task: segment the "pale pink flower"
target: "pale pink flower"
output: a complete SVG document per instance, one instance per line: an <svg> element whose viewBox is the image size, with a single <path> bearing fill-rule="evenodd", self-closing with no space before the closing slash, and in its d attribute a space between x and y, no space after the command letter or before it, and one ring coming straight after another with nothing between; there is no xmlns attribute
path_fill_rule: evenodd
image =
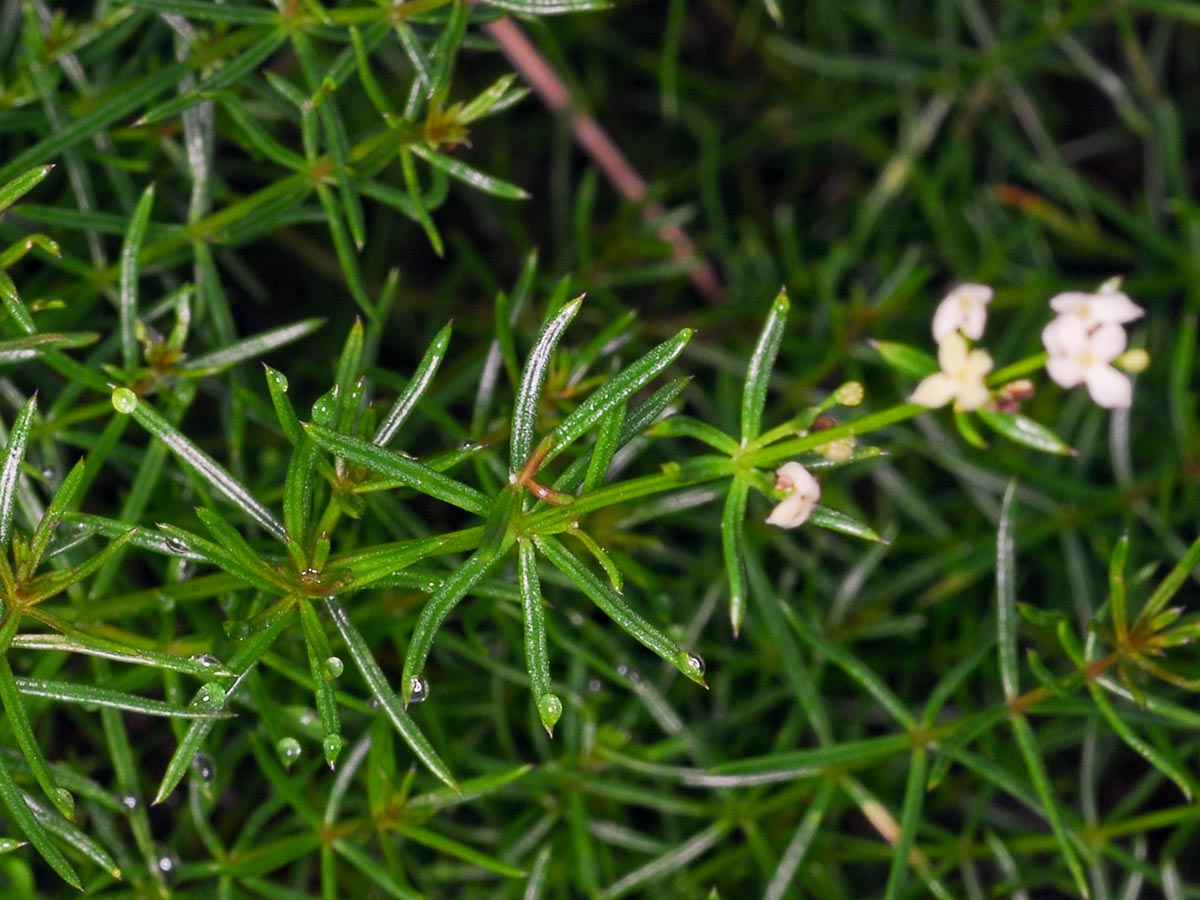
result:
<svg viewBox="0 0 1200 900"><path fill-rule="evenodd" d="M766 523L789 529L799 527L808 519L820 497L820 486L816 479L798 462L788 461L776 470L776 489L786 491L787 495L774 508L766 520Z"/></svg>
<svg viewBox="0 0 1200 900"><path fill-rule="evenodd" d="M984 376L993 369L993 361L989 354L981 349L969 350L965 339L958 332L953 332L939 344L938 359L941 370L923 379L909 398L910 402L933 408L942 407L953 400L955 411L968 411L980 408L988 402L990 393L984 382Z"/></svg>
<svg viewBox="0 0 1200 900"><path fill-rule="evenodd" d="M973 340L979 340L982 336L986 322L986 307L993 297L993 290L986 285L968 283L960 285L952 290L939 304L935 312L932 322L933 337L939 345L950 335L956 332L960 332Z"/></svg>
<svg viewBox="0 0 1200 900"><path fill-rule="evenodd" d="M1081 317L1071 314L1064 314L1057 317L1045 327L1042 333L1042 341L1049 355L1045 368L1051 378L1062 387L1069 388L1085 384L1094 402L1105 408L1125 408L1132 404L1132 386L1129 378L1110 364L1125 351L1127 340L1126 333L1119 323L1108 322L1089 329Z"/></svg>
<svg viewBox="0 0 1200 900"><path fill-rule="evenodd" d="M1101 325L1110 324L1120 325L1136 320L1144 314L1144 310L1136 304L1123 292L1113 290L1096 293L1074 292L1064 292L1055 296L1049 301L1052 308L1061 317L1069 316L1079 319L1089 331Z"/></svg>

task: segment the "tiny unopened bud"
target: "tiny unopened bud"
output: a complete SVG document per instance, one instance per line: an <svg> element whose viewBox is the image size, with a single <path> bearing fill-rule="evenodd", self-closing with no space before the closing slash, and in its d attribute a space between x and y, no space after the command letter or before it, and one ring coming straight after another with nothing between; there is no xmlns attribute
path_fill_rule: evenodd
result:
<svg viewBox="0 0 1200 900"><path fill-rule="evenodd" d="M819 416L813 423L810 430L814 432L826 430L834 427L837 423L832 417L826 416Z"/></svg>
<svg viewBox="0 0 1200 900"><path fill-rule="evenodd" d="M831 462L838 463L846 462L854 456L856 441L853 436L833 441L819 447L818 452Z"/></svg>
<svg viewBox="0 0 1200 900"><path fill-rule="evenodd" d="M1022 403L1032 398L1035 393L1035 385L1030 379L1018 379L1004 385L996 392L994 400L998 410L1007 413L1014 413L1018 411Z"/></svg>
<svg viewBox="0 0 1200 900"><path fill-rule="evenodd" d="M1141 348L1134 348L1127 351L1115 360L1115 364L1122 369L1132 374L1138 374L1145 370L1148 366L1150 362L1150 357L1147 351Z"/></svg>
<svg viewBox="0 0 1200 900"><path fill-rule="evenodd" d="M837 389L836 394L838 402L842 405L848 407L855 407L862 403L864 396L864 389L862 384L856 381L852 381L843 384Z"/></svg>
<svg viewBox="0 0 1200 900"><path fill-rule="evenodd" d="M1102 294L1119 292L1122 287L1124 278L1121 274L1105 280L1098 288L1098 293Z"/></svg>

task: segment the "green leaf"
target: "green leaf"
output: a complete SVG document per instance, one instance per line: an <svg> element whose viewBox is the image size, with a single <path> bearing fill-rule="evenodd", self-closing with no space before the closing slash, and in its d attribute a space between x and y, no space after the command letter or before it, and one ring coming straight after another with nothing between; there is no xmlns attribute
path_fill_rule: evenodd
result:
<svg viewBox="0 0 1200 900"><path fill-rule="evenodd" d="M232 715L222 707L213 708L197 702L186 707L88 684L78 684L57 680L33 678L16 678L16 688L22 694L89 706L103 706L151 716L194 719L215 719L228 718Z"/></svg>
<svg viewBox="0 0 1200 900"><path fill-rule="evenodd" d="M968 413L954 409L953 414L953 419L957 430L965 442L976 449L986 450L988 446L987 441L982 437Z"/></svg>
<svg viewBox="0 0 1200 900"><path fill-rule="evenodd" d="M9 181L0 188L0 213L2 213L35 187L53 170L54 164L33 167Z"/></svg>
<svg viewBox="0 0 1200 900"><path fill-rule="evenodd" d="M744 618L749 594L744 557L745 549L745 522L750 486L749 479L735 476L730 482L722 517L721 534L722 550L729 587L731 627L735 638L739 635Z"/></svg>
<svg viewBox="0 0 1200 900"><path fill-rule="evenodd" d="M282 587L284 583L278 577L273 567L263 560L242 535L216 511L205 507L200 507L195 510L198 517L215 541L215 545L209 544L210 551L214 545L218 547L223 559L228 560L232 559L241 571L258 573L260 584L275 584Z"/></svg>
<svg viewBox="0 0 1200 900"><path fill-rule="evenodd" d="M60 787L51 771L33 730L26 707L19 697L18 680L14 676L6 655L0 655L0 701L3 705L7 722L12 731L13 737L25 758L38 784L57 809L67 818L73 818L75 805L71 794Z"/></svg>
<svg viewBox="0 0 1200 900"><path fill-rule="evenodd" d="M46 829L37 819L27 804L25 796L13 780L4 761L0 758L0 799L8 809L17 826L42 857L63 880L78 890L83 890L83 885L70 863L54 843Z"/></svg>
<svg viewBox="0 0 1200 900"><path fill-rule="evenodd" d="M281 541L286 541L286 531L277 518L225 469L173 426L145 401L141 401L130 391L120 388L113 392L113 403L119 412L128 412L144 428L161 441L184 463L193 470L207 483L262 526L267 531Z"/></svg>
<svg viewBox="0 0 1200 900"><path fill-rule="evenodd" d="M388 684L385 676L369 649L363 637L350 621L344 608L337 597L327 597L325 601L334 623L346 644L349 653L367 683L372 695L378 702L401 736L420 761L438 778L453 789L457 789L457 785L450 771L442 761L429 742L405 712L399 700Z"/></svg>
<svg viewBox="0 0 1200 900"><path fill-rule="evenodd" d="M518 13L530 15L545 15L602 10L609 8L612 4L611 0L485 0L486 5Z"/></svg>
<svg viewBox="0 0 1200 900"><path fill-rule="evenodd" d="M664 342L618 374L609 379L586 399L548 435L549 447L544 463L554 458L590 428L611 409L642 388L671 364L682 352L693 335L692 329L685 328L672 338Z"/></svg>
<svg viewBox="0 0 1200 900"><path fill-rule="evenodd" d="M455 158L434 151L418 144L413 144L409 149L416 156L455 179L483 192L503 199L522 200L529 198L528 192L516 185L485 173Z"/></svg>
<svg viewBox="0 0 1200 900"><path fill-rule="evenodd" d="M893 342L871 340L870 345L880 356L887 365L902 374L920 379L939 371L939 365L934 357L909 345Z"/></svg>
<svg viewBox="0 0 1200 900"><path fill-rule="evenodd" d="M55 629L67 633L63 634L46 634L26 633L15 636L11 646L29 649L93 656L129 664L140 665L187 674L206 679L233 675L223 664L216 663L207 655L185 657L159 651L127 646L76 630L66 622L51 619ZM38 618L46 618L47 614L43 609Z"/></svg>
<svg viewBox="0 0 1200 900"><path fill-rule="evenodd" d="M154 199L155 186L152 182L144 191L134 211L125 234L121 252L119 297L118 304L123 367L128 371L138 364L139 355L135 331L137 315L139 260Z"/></svg>
<svg viewBox="0 0 1200 900"><path fill-rule="evenodd" d="M910 761L903 802L899 822L899 832L891 848L891 863L883 900L896 900L903 888L913 849L916 845L917 832L921 824L921 815L926 792L925 778L928 767L928 751L924 745L918 744L913 749Z"/></svg>
<svg viewBox="0 0 1200 900"><path fill-rule="evenodd" d="M745 444L757 437L761 430L762 418L771 376L781 343L789 309L789 302L785 288L781 288L773 303L750 360L746 375L741 407L741 441Z"/></svg>
<svg viewBox="0 0 1200 900"><path fill-rule="evenodd" d="M1078 895L1085 900L1090 897L1088 882L1066 826L1064 813L1060 805L1058 794L1051 783L1036 739L1025 715L1014 713L1010 717L1019 748L1040 804L1040 809L1050 824L1062 858L1071 874Z"/></svg>
<svg viewBox="0 0 1200 900"><path fill-rule="evenodd" d="M709 424L687 416L675 415L658 422L648 431L652 437L689 437L704 443L723 454L731 456L736 455L739 449L738 442L721 430Z"/></svg>
<svg viewBox="0 0 1200 900"><path fill-rule="evenodd" d="M491 509L491 502L485 494L397 452L360 439L338 434L316 424L307 424L305 429L318 445L341 458L386 476L419 492L436 498L476 514L485 514Z"/></svg>
<svg viewBox="0 0 1200 900"><path fill-rule="evenodd" d="M251 585L271 593L291 591L292 587L278 572L255 559L251 562L245 553L239 553L218 542L209 541L176 526L160 523L158 528L165 536L168 547L180 549L205 560Z"/></svg>
<svg viewBox="0 0 1200 900"><path fill-rule="evenodd" d="M323 731L323 748L327 762L331 768L335 765L341 746L341 729L337 702L334 693L334 682L341 672L341 660L333 656L323 628L311 603L304 598L297 602L313 681L316 704ZM329 738L336 738L336 742L331 743Z"/></svg>
<svg viewBox="0 0 1200 900"><path fill-rule="evenodd" d="M410 840L449 856L460 859L473 866L510 878L524 877L525 871L474 849L467 845L443 836L437 833L399 819L392 826L398 834Z"/></svg>
<svg viewBox="0 0 1200 900"><path fill-rule="evenodd" d="M588 458L587 468L581 490L586 493L599 487L604 483L615 452L619 447L627 407L625 402L616 405L601 421L595 443Z"/></svg>
<svg viewBox="0 0 1200 900"><path fill-rule="evenodd" d="M1005 699L1010 702L1016 698L1019 692L1017 636L1018 618L1016 610L1015 525L1017 483L1015 479L1010 481L1003 498L997 536L996 577L998 650L1000 674Z"/></svg>
<svg viewBox="0 0 1200 900"><path fill-rule="evenodd" d="M289 385L286 376L282 373L264 364L265 374L273 406L285 437L295 446L306 440L306 436L293 407L286 395Z"/></svg>
<svg viewBox="0 0 1200 900"><path fill-rule="evenodd" d="M165 13L232 24L249 25L278 25L280 13L272 9L236 4L213 4L208 0L126 0L132 5Z"/></svg>
<svg viewBox="0 0 1200 900"><path fill-rule="evenodd" d="M867 693L899 724L908 729L916 728L916 720L898 696L858 656L834 643L810 624L806 619L787 604L780 604L784 615L797 635L812 649L841 670L854 682Z"/></svg>
<svg viewBox="0 0 1200 900"><path fill-rule="evenodd" d="M283 520L289 536L289 547L304 544L308 538L308 526L312 508L314 485L312 473L317 457L315 444L306 434L302 434L299 442L294 446L285 478L283 505ZM305 565L298 568L303 572Z"/></svg>
<svg viewBox="0 0 1200 900"><path fill-rule="evenodd" d="M283 29L273 29L235 57L222 59L220 67L174 98L156 105L142 114L136 122L138 126L150 125L177 115L202 102L224 88L234 85L256 70L273 55L287 39L287 32Z"/></svg>
<svg viewBox="0 0 1200 900"><path fill-rule="evenodd" d="M441 364L450 340L452 326L448 323L434 338L425 352L414 374L380 424L372 438L372 443L381 446L388 445L405 422L431 383Z"/></svg>
<svg viewBox="0 0 1200 900"><path fill-rule="evenodd" d="M1158 615L1200 563L1200 536L1188 548L1179 561L1157 587L1145 604L1138 617L1141 621L1148 620ZM0 512L4 507L0 506Z"/></svg>
<svg viewBox="0 0 1200 900"><path fill-rule="evenodd" d="M698 658L681 648L663 632L634 611L616 591L596 577L583 563L551 536L536 536L534 540L539 550L597 606L628 634L692 680L704 686L702 664L697 665Z"/></svg>
<svg viewBox="0 0 1200 900"><path fill-rule="evenodd" d="M447 576L426 602L411 637L403 668L401 694L406 705L411 701L414 683L420 677L437 632L444 620L470 589L493 568L498 564L514 541L508 527L512 513L520 503L520 496L516 491L505 490L496 498L478 550L460 566Z"/></svg>
<svg viewBox="0 0 1200 900"><path fill-rule="evenodd" d="M87 346L96 342L100 336L95 333L85 332L63 333L48 333L44 332L0 341L0 364L24 360L45 350L61 348L71 349Z"/></svg>
<svg viewBox="0 0 1200 900"><path fill-rule="evenodd" d="M505 96L517 78L513 72L502 76L462 106L455 118L457 123L464 125L489 114L497 104L504 100L506 104L513 98ZM526 92L519 88L515 93L523 97Z"/></svg>
<svg viewBox="0 0 1200 900"><path fill-rule="evenodd" d="M153 801L155 805L163 803L191 768L205 740L217 719L210 717L194 719L180 741L168 764ZM287 614L291 607L285 605L281 614L276 615L260 630L240 642L236 651L228 663L228 668L242 678L252 667L256 665L282 631L290 618ZM237 689L237 681L226 693L226 698ZM203 692L198 692L193 702L204 699ZM209 706L210 711L217 712L216 708Z"/></svg>
<svg viewBox="0 0 1200 900"><path fill-rule="evenodd" d="M527 461L533 451L538 409L544 384L554 352L563 333L577 313L583 300L581 295L567 304L543 326L527 359L515 401L511 426L510 474L516 474Z"/></svg>
<svg viewBox="0 0 1200 900"><path fill-rule="evenodd" d="M906 733L840 742L834 745L796 750L743 759L714 767L709 770L713 776L728 776L731 784L737 784L735 778L743 778L742 784L766 783L820 777L830 770L857 769L907 754L911 749L911 737Z"/></svg>
<svg viewBox="0 0 1200 900"><path fill-rule="evenodd" d="M0 182L5 182L37 160L53 159L66 150L86 140L143 107L148 100L160 93L175 87L186 73L186 65L169 63L143 78L124 81L122 90L115 91L61 129L52 129L47 136L10 159L0 169Z"/></svg>
<svg viewBox="0 0 1200 900"><path fill-rule="evenodd" d="M85 467L84 461L80 459L63 480L38 524L31 538L26 563L19 574L20 580L28 580L37 569L52 538L61 525L68 508L72 503L84 481Z"/></svg>
<svg viewBox="0 0 1200 900"><path fill-rule="evenodd" d="M819 505L813 508L809 521L814 525L868 541L880 543L888 543L885 539L867 525L841 512Z"/></svg>
<svg viewBox="0 0 1200 900"><path fill-rule="evenodd" d="M317 332L324 326L326 320L319 318L310 318L254 335L224 346L212 352L191 358L184 363L182 369L189 371L200 371L210 375L220 372L242 361L259 358L271 352Z"/></svg>
<svg viewBox="0 0 1200 900"><path fill-rule="evenodd" d="M550 735L563 710L561 699L554 694L547 649L544 604L537 569L536 551L532 541L528 538L518 541L519 579L524 628L524 645L527 669L534 701L542 724Z"/></svg>
<svg viewBox="0 0 1200 900"><path fill-rule="evenodd" d="M20 476L20 468L23 461L37 406L37 396L35 393L25 402L12 425L5 448L3 463L0 467L0 553L9 549L13 534L13 524L14 504Z"/></svg>
<svg viewBox="0 0 1200 900"><path fill-rule="evenodd" d="M983 422L999 434L1015 442L1039 451L1059 455L1072 456L1077 455L1077 451L1067 444L1052 431L1044 426L1024 416L1018 414L979 409L977 413Z"/></svg>

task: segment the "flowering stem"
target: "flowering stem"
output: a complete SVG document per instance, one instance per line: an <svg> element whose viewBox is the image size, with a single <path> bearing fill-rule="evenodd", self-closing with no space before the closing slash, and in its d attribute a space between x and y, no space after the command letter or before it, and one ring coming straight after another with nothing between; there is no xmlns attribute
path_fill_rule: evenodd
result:
<svg viewBox="0 0 1200 900"><path fill-rule="evenodd" d="M826 429L744 454L739 460L744 466L771 467L780 462L839 439L864 435L911 418L920 413L929 411L927 407L913 403L907 403Z"/></svg>
<svg viewBox="0 0 1200 900"><path fill-rule="evenodd" d="M1044 367L1049 355L1045 351L1018 361L1001 369L995 371L986 379L986 383L992 387L1032 373Z"/></svg>

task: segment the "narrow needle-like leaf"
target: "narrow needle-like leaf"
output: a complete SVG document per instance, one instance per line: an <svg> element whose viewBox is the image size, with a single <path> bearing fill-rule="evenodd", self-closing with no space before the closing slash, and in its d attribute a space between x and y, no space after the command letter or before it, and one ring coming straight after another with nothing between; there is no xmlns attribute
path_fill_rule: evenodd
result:
<svg viewBox="0 0 1200 900"><path fill-rule="evenodd" d="M14 505L20 474L20 468L23 461L37 405L36 393L28 399L18 414L10 431L5 449L3 462L0 466L0 552L6 552L9 546L13 530L12 525Z"/></svg>
<svg viewBox="0 0 1200 900"><path fill-rule="evenodd" d="M119 300L118 304L123 365L128 372L138 363L138 347L135 335L135 322L137 317L139 261L153 203L156 186L152 183L143 192L131 218L125 234L121 255Z"/></svg>
<svg viewBox="0 0 1200 900"><path fill-rule="evenodd" d="M523 539L518 543L519 555L519 579L524 625L524 639L526 663L535 704L544 727L550 734L562 713L562 702L553 692L548 658L544 617L545 613L537 570L536 550L531 540Z"/></svg>
<svg viewBox="0 0 1200 900"><path fill-rule="evenodd" d="M149 404L140 400L130 391L119 388L113 392L113 402L118 411L131 414L138 423L167 446L178 458L192 469L211 486L260 524L264 529L281 541L286 541L286 530L276 517L251 494L237 479L172 425Z"/></svg>
<svg viewBox="0 0 1200 900"><path fill-rule="evenodd" d="M383 447L389 444L396 433L406 420L432 381L444 357L451 335L451 325L447 324L435 337L427 349L413 376L378 427L372 439L373 443Z"/></svg>
<svg viewBox="0 0 1200 900"><path fill-rule="evenodd" d="M704 685L703 666L695 656L682 649L672 639L633 610L617 592L595 576L584 564L553 537L543 536L535 539L538 549L590 599L624 631L696 683Z"/></svg>
<svg viewBox="0 0 1200 900"><path fill-rule="evenodd" d="M351 622L339 599L331 596L326 598L325 602L334 623L346 644L347 649L375 698L405 741L421 761L433 774L450 787L457 789L457 784L452 774L427 739L408 716L359 631Z"/></svg>
<svg viewBox="0 0 1200 900"><path fill-rule="evenodd" d="M567 304L549 321L542 328L526 362L512 415L512 428L510 462L510 473L517 473L525 463L533 449L538 406L551 359L563 332L578 312L583 299L579 297Z"/></svg>
<svg viewBox="0 0 1200 900"><path fill-rule="evenodd" d="M741 438L743 445L757 437L761 429L762 417L771 375L781 343L789 309L789 302L785 288L781 289L773 303L748 366L744 387L741 410Z"/></svg>

